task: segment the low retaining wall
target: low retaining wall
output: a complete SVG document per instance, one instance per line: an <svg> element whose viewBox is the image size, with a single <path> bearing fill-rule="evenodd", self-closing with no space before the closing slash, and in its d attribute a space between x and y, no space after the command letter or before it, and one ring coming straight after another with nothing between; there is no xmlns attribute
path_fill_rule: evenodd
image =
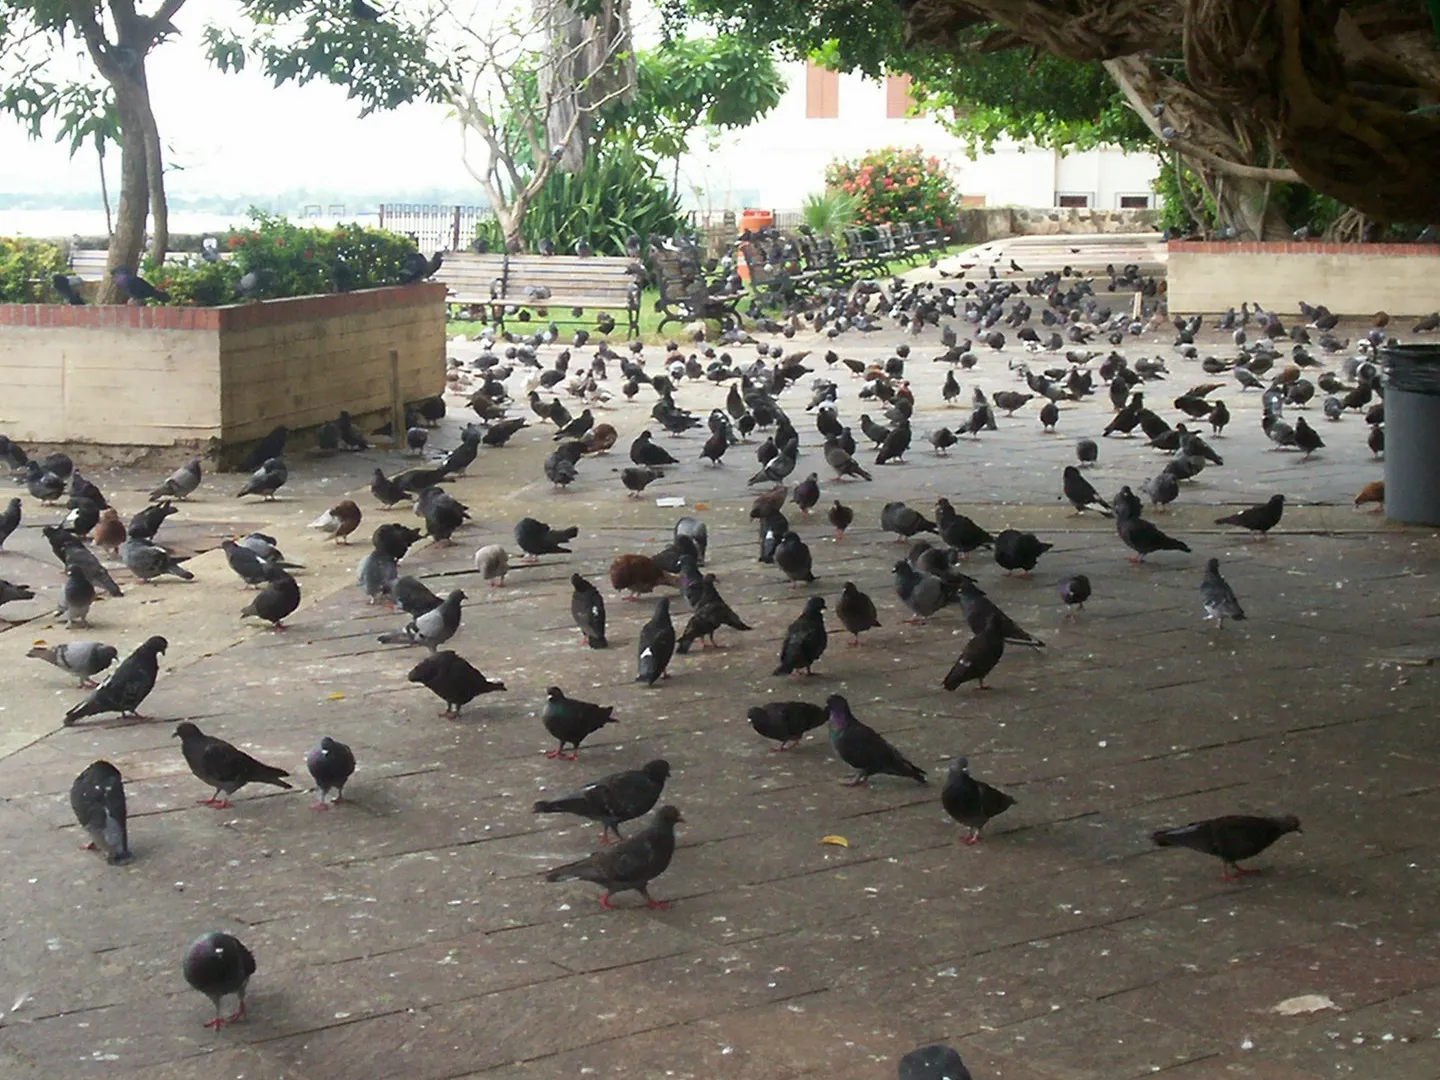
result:
<svg viewBox="0 0 1440 1080"><path fill-rule="evenodd" d="M256 440L280 423L296 431L317 427L346 408L355 416L388 414L391 403L390 349L398 350L400 395L408 402L442 392L445 372L445 286L424 284L211 308L36 305L0 305L0 431L23 443L161 446L215 442L226 448Z"/></svg>
<svg viewBox="0 0 1440 1080"><path fill-rule="evenodd" d="M1169 311L1186 314L1222 312L1246 300L1283 315L1299 314L1299 302L1325 307L1338 315L1370 315L1382 310L1393 315L1425 315L1440 306L1432 274L1440 267L1440 245L1398 244L1339 244L1316 242L1245 242L1171 241L1168 246L1167 286Z"/></svg>
<svg viewBox="0 0 1440 1080"><path fill-rule="evenodd" d="M1058 235L1133 234L1157 231L1158 212L1154 210L1106 210L1082 208L983 207L962 210L959 215L958 238L965 243L978 244L1015 236Z"/></svg>

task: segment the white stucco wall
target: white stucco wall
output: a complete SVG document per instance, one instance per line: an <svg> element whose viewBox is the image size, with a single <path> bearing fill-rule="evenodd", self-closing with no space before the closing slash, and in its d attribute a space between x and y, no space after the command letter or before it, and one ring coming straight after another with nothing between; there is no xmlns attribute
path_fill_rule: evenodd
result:
<svg viewBox="0 0 1440 1080"><path fill-rule="evenodd" d="M1054 206L1057 193L1089 193L1094 209L1118 209L1120 195L1148 193L1159 164L1152 155L1103 150L1060 156L1050 151L1023 148L1013 143L997 145L996 152L970 161L961 142L933 120L922 118L887 118L885 84L845 73L839 76L837 119L807 119L805 65L797 62L780 65L790 84L779 106L759 123L720 140L714 147L697 147L681 163L681 188L688 204L706 212L755 206L778 210L798 210L805 196L822 190L825 166L835 157L851 157L886 146L917 146L945 161L956 175L962 194L984 196L987 205Z"/></svg>

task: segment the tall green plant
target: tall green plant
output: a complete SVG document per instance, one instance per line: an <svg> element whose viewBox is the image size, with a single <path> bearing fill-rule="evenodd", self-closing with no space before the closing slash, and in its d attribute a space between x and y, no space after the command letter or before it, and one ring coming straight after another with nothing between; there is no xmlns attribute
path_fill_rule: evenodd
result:
<svg viewBox="0 0 1440 1080"><path fill-rule="evenodd" d="M577 241L585 240L596 254L623 255L631 232L645 238L652 232L671 236L683 226L678 199L656 174L655 166L631 147L609 147L587 158L578 173L552 172L530 204L521 227L525 250L536 251L543 239L551 241L559 253L573 252ZM487 218L476 231L492 250L504 250L498 221Z"/></svg>
<svg viewBox="0 0 1440 1080"><path fill-rule="evenodd" d="M832 237L856 223L857 215L856 201L853 196L842 190L831 188L822 193L805 196L802 206L802 217L806 225L816 234Z"/></svg>
<svg viewBox="0 0 1440 1080"><path fill-rule="evenodd" d="M0 302L33 302L51 299L51 276L67 269L66 258L57 247L47 242L19 237L0 237Z"/></svg>

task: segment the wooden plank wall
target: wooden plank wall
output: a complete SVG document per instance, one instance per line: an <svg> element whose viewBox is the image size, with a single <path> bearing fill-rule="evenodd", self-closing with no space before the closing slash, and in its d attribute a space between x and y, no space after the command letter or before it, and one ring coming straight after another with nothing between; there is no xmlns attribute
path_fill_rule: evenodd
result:
<svg viewBox="0 0 1440 1080"><path fill-rule="evenodd" d="M439 284L424 285L273 302L262 305L221 310L221 405L224 443L231 444L260 438L279 423L295 430L315 427L336 417L343 407L356 416L388 410L390 394L389 350L399 351L401 392L407 402L443 392L445 369L445 288Z"/></svg>

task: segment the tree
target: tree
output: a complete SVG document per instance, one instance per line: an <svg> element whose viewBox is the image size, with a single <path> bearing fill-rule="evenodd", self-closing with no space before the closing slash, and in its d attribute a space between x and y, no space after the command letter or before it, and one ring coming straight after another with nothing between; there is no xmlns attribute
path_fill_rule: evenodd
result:
<svg viewBox="0 0 1440 1080"><path fill-rule="evenodd" d="M595 140L625 143L658 160L672 162L671 191L678 191L679 163L697 126L721 129L741 128L755 122L780 104L785 82L776 68L768 48L746 39L723 34L707 39L668 39L656 48L641 51L636 57L634 92L611 102L594 116Z"/></svg>
<svg viewBox="0 0 1440 1080"><path fill-rule="evenodd" d="M1107 105L1086 118L1085 134L1097 134L1115 119L1117 94L1157 146L1185 161L1215 200L1227 233L1239 236L1273 235L1283 227L1274 200L1278 185L1303 183L1384 221L1434 221L1440 208L1440 192L1430 179L1440 121L1428 107L1440 94L1440 59L1425 15L1377 0L1066 0L915 0L899 6L851 0L768 0L736 4L726 0L674 0L725 27L777 43L797 56L828 48L846 70L912 72L925 93L953 94L955 102L995 110L978 118L1017 135L1067 137L1064 96L1038 126L992 91L1023 99L1034 88L1017 74L1060 64L1103 71L1115 89L1090 101Z"/></svg>
<svg viewBox="0 0 1440 1080"><path fill-rule="evenodd" d="M163 0L149 16L139 13L133 0L0 0L0 57L4 57L4 90L0 105L23 121L38 136L46 118L59 114L70 132L118 130L121 153L121 184L108 265L135 267L140 257L147 214L153 219L151 255L162 258L169 240L163 177L163 156L146 74L146 60L152 50L177 32L172 21L186 0ZM68 56L67 39L79 40L104 85L103 91L90 82L53 82L49 74L56 59ZM103 120L112 108L114 124Z"/></svg>

